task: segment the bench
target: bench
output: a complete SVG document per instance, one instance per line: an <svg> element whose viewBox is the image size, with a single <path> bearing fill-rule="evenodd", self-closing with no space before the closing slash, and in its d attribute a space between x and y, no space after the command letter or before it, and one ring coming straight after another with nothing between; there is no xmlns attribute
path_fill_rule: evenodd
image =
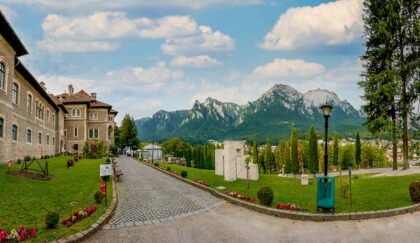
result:
<svg viewBox="0 0 420 243"><path fill-rule="evenodd" d="M122 171L118 169L118 171L113 165L114 176L116 177L116 181L119 181L120 176L124 175Z"/></svg>

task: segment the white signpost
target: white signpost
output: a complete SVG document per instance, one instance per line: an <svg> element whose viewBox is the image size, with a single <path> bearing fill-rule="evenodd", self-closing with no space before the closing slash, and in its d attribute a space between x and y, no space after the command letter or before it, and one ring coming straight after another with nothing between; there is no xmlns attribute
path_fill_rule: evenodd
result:
<svg viewBox="0 0 420 243"><path fill-rule="evenodd" d="M111 176L112 174L112 169L111 164L101 164L100 167L100 174L101 178L103 176Z"/></svg>

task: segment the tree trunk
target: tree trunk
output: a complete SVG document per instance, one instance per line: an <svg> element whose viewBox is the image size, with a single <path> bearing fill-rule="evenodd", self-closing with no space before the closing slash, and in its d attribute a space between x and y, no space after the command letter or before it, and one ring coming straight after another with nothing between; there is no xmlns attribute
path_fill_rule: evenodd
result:
<svg viewBox="0 0 420 243"><path fill-rule="evenodd" d="M395 105L393 103L391 113L392 111L391 117L392 115L392 144L393 162L393 170L397 170L398 169L397 160L397 138L396 117Z"/></svg>

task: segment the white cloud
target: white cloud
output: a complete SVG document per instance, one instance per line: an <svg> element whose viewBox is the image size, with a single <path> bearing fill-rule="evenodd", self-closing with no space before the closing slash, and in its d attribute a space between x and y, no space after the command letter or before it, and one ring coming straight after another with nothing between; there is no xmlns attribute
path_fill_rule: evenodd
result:
<svg viewBox="0 0 420 243"><path fill-rule="evenodd" d="M199 31L200 33L194 36L168 39L167 38L166 43L161 46L161 50L165 53L169 55L197 54L202 53L217 52L221 52L232 51L235 47L235 43L233 39L229 36L219 31L214 31L208 26L200 26Z"/></svg>
<svg viewBox="0 0 420 243"><path fill-rule="evenodd" d="M236 6L239 5L248 5L261 4L263 0L207 0L156 0L152 1L148 0L125 0L113 1L91 0L70 0L72 1L64 0L2 0L3 2L15 4L42 5L41 6L51 9L56 9L81 12L79 11L104 10L116 10L138 8L143 8L147 7L152 8L166 8L170 7L190 9L202 9L210 7Z"/></svg>
<svg viewBox="0 0 420 243"><path fill-rule="evenodd" d="M213 67L221 64L219 61L206 55L201 55L197 56L190 56L192 57L184 56L179 56L173 59L171 63L172 66L177 67L185 67L198 68L202 68Z"/></svg>
<svg viewBox="0 0 420 243"><path fill-rule="evenodd" d="M334 2L324 3L314 7L306 7L290 8L286 13L282 14L276 24L270 32L265 35L264 40L260 47L264 49L273 50L289 50L296 49L300 47L306 47L324 45L333 45L350 43L361 36L363 24L362 21L362 4L363 0L338 0Z"/></svg>
<svg viewBox="0 0 420 243"><path fill-rule="evenodd" d="M214 51L226 51L234 49L234 41L228 36L218 31L213 31L209 26L199 26L193 18L189 16L167 16L155 19L147 18L130 18L123 12L95 12L87 16L68 17L55 14L49 14L44 20L42 24L43 34L44 38L36 44L42 49L51 52L77 52L100 51L115 51L120 45L119 41L123 39L155 39L162 38L167 39L162 48L163 52L173 55L178 55L188 51L195 54L202 54L201 51L211 52Z"/></svg>
<svg viewBox="0 0 420 243"><path fill-rule="evenodd" d="M153 66L149 68L139 67L127 67L117 70L108 72L105 77L110 80L118 80L118 84L120 90L123 87L129 90L136 88L142 89L144 91L153 91L161 89L167 82L174 81L182 79L184 75L183 72L169 69L164 62L158 62Z"/></svg>
<svg viewBox="0 0 420 243"><path fill-rule="evenodd" d="M38 47L45 51L53 53L58 52L103 52L114 51L119 48L119 43L113 43L101 41L78 41L66 40L62 41L54 39L46 40L42 40L37 43Z"/></svg>
<svg viewBox="0 0 420 243"><path fill-rule="evenodd" d="M271 62L267 64L259 66L255 68L252 74L255 77L284 77L295 76L300 77L323 74L325 68L320 64L312 62L307 62L303 60L298 59L292 60L276 58Z"/></svg>
<svg viewBox="0 0 420 243"><path fill-rule="evenodd" d="M0 9L5 16L8 20L8 21L12 21L17 18L18 14L14 10L7 6L0 4Z"/></svg>

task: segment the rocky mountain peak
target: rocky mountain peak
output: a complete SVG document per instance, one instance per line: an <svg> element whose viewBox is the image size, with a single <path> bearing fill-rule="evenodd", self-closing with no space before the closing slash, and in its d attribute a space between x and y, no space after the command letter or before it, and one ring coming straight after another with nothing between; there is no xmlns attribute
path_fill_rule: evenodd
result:
<svg viewBox="0 0 420 243"><path fill-rule="evenodd" d="M328 90L317 88L319 89L311 90L303 94L304 98L310 101L315 106L319 106L328 102L329 104L333 104L337 105L341 103L341 101L337 94Z"/></svg>

